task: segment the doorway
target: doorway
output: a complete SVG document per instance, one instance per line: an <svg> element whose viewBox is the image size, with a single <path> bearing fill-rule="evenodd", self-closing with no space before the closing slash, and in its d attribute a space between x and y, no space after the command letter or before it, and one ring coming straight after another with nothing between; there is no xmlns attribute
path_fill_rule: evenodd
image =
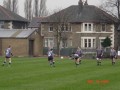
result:
<svg viewBox="0 0 120 90"><path fill-rule="evenodd" d="M33 56L34 54L34 40L29 40L29 56Z"/></svg>

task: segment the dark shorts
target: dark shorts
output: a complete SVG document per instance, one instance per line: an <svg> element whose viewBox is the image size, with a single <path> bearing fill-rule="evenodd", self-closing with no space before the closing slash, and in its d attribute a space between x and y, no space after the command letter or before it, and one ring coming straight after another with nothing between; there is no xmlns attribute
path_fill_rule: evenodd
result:
<svg viewBox="0 0 120 90"><path fill-rule="evenodd" d="M111 59L117 58L115 56L111 56Z"/></svg>
<svg viewBox="0 0 120 90"><path fill-rule="evenodd" d="M9 56L5 56L5 58L12 58Z"/></svg>
<svg viewBox="0 0 120 90"><path fill-rule="evenodd" d="M49 56L48 59L48 61L53 61L53 57L51 56Z"/></svg>
<svg viewBox="0 0 120 90"><path fill-rule="evenodd" d="M101 55L97 55L97 58L101 59L103 57Z"/></svg>
<svg viewBox="0 0 120 90"><path fill-rule="evenodd" d="M76 61L79 57L77 56L75 56Z"/></svg>

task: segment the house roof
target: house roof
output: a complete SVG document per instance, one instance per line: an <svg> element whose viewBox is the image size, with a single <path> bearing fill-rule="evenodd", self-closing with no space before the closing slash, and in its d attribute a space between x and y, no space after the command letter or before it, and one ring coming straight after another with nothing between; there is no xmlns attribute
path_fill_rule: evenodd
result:
<svg viewBox="0 0 120 90"><path fill-rule="evenodd" d="M40 27L40 22L47 22L43 20L45 20L45 17L33 17L33 18L28 27L29 28L36 28Z"/></svg>
<svg viewBox="0 0 120 90"><path fill-rule="evenodd" d="M10 29L0 29L0 38L28 38L32 33L36 31L37 30L29 29L22 30L16 29L12 29L14 30Z"/></svg>
<svg viewBox="0 0 120 90"><path fill-rule="evenodd" d="M118 19L109 14L95 6L91 5L83 5L81 10L79 7L79 5L73 5L69 7L64 9L49 16L45 18L39 18L41 17L33 18L33 19L30 23L29 27L39 27L39 23L52 22L61 22L59 21L63 22L62 21L64 22L66 20L67 22L74 23L90 22L91 24L91 22L96 23L114 23L118 22ZM79 11L80 10L82 11Z"/></svg>
<svg viewBox="0 0 120 90"><path fill-rule="evenodd" d="M26 22L30 22L28 20L13 12L12 12L5 8L0 5L0 20L5 21L17 21Z"/></svg>
<svg viewBox="0 0 120 90"><path fill-rule="evenodd" d="M68 20L68 22L74 23L75 22L97 22L95 23L99 22L101 22L105 23L103 22L109 23L118 22L118 19L117 19L111 15L102 10L95 6L91 5L84 5L81 10L80 12L79 9L79 5L75 5L71 6L56 13L48 17L48 20L51 22L56 22L54 18L55 18L61 14L64 14L64 18L66 16Z"/></svg>

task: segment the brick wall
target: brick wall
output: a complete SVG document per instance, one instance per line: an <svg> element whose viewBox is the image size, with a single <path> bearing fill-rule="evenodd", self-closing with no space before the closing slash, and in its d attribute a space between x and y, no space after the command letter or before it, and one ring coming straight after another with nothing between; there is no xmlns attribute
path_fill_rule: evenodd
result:
<svg viewBox="0 0 120 90"><path fill-rule="evenodd" d="M100 34L102 33L75 33L77 32L81 32L82 31L81 28L82 26L81 25L83 24L79 23L73 23L75 24L71 24L72 28L72 32L71 33L67 33L69 34L68 37L68 38L72 40L73 49L74 48L75 48L79 46L80 48L81 46L81 37L96 37L96 43L97 45L96 46L100 45L99 41L100 43L99 37L103 37L110 36L112 32L111 29L111 24L107 24L106 26L106 30L108 30L104 33ZM49 24L43 24L42 27L42 32L44 35L44 37L55 37L53 32L49 32L48 29L49 31ZM101 32L101 24L97 23L93 25L95 26L93 27L96 32ZM107 32L111 32L109 33L105 33Z"/></svg>
<svg viewBox="0 0 120 90"><path fill-rule="evenodd" d="M2 55L4 55L4 52L6 48L10 45L11 45L13 54L15 56L28 56L28 40L26 39L2 39Z"/></svg>
<svg viewBox="0 0 120 90"><path fill-rule="evenodd" d="M0 39L1 41L0 40L1 52L3 56L4 54L4 52L6 48L10 45L11 45L13 54L15 55L13 56L29 56L29 40L33 40L34 42L34 43L33 47L34 45L33 50L34 48L33 52L33 56L39 56L43 55L43 39L42 41L43 36L42 38L39 33L36 32L34 33L27 38L19 39L21 38L5 38L7 39L3 38L5 39Z"/></svg>

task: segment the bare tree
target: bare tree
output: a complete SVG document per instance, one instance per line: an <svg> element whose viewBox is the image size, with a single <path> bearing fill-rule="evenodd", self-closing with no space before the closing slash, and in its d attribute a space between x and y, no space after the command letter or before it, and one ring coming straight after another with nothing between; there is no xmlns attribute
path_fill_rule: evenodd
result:
<svg viewBox="0 0 120 90"><path fill-rule="evenodd" d="M115 42L115 48L118 49L120 48L119 46L120 46L120 41L119 41L120 33L119 33L119 30L120 30L119 26L120 27L120 0L103 0L103 2L102 5L100 7L102 7L103 10L105 10L107 12L116 17L116 18L118 18L118 23L115 23L115 28L116 30L115 30L115 41L114 41ZM118 30L119 29L119 30Z"/></svg>
<svg viewBox="0 0 120 90"><path fill-rule="evenodd" d="M18 13L18 0L13 0L12 3L12 11L16 13Z"/></svg>
<svg viewBox="0 0 120 90"><path fill-rule="evenodd" d="M33 5L34 12L34 16L37 17L46 16L47 13L45 12L47 12L46 7L46 0L34 0L34 7Z"/></svg>
<svg viewBox="0 0 120 90"><path fill-rule="evenodd" d="M5 8L9 10L15 12L13 13L18 13L18 0L4 0L3 5Z"/></svg>
<svg viewBox="0 0 120 90"><path fill-rule="evenodd" d="M118 17L119 20L120 18L120 0L103 0L102 5L101 3L100 8L107 12L116 17Z"/></svg>
<svg viewBox="0 0 120 90"><path fill-rule="evenodd" d="M12 11L11 4L11 0L4 0L3 2L3 6L7 9L11 11Z"/></svg>
<svg viewBox="0 0 120 90"><path fill-rule="evenodd" d="M40 3L39 16L46 16L47 15L46 4L46 0L41 0Z"/></svg>
<svg viewBox="0 0 120 90"><path fill-rule="evenodd" d="M52 23L49 23L53 25L53 33L56 40L57 46L57 55L61 56L60 55L60 50L61 46L60 48L61 44L61 41L64 45L71 33L68 33L71 28L70 25L69 21L70 17L70 14L63 10L61 12L59 9L59 12L55 12L54 14L50 16L48 20Z"/></svg>
<svg viewBox="0 0 120 90"><path fill-rule="evenodd" d="M40 15L38 14L39 12L39 1L41 0L34 0L34 16L37 17Z"/></svg>
<svg viewBox="0 0 120 90"><path fill-rule="evenodd" d="M32 18L32 0L26 0L24 4L24 7L25 17L29 20L33 19Z"/></svg>

